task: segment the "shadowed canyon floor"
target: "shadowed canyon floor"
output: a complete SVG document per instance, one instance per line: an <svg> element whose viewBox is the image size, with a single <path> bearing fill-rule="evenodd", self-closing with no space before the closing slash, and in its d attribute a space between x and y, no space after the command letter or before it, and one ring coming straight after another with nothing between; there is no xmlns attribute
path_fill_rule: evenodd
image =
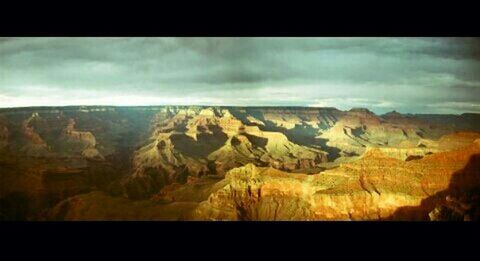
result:
<svg viewBox="0 0 480 261"><path fill-rule="evenodd" d="M331 108L273 107L220 107L198 106L124 107L90 106L86 107L51 107L0 109L0 220L478 220L480 216L480 114L449 115L413 115L394 112L378 115L361 108L344 111Z"/></svg>

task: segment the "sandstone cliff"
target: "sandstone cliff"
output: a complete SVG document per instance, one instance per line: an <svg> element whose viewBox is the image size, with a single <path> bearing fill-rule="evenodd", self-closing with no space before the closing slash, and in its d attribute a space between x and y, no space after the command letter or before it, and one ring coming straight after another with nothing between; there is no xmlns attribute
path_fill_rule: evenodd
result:
<svg viewBox="0 0 480 261"><path fill-rule="evenodd" d="M257 126L251 126L232 115L228 109L206 108L195 110L165 110L156 117L159 121L152 137L153 142L137 151L134 160L135 172L133 176L125 182L128 196L139 197L157 192L162 187L173 182L184 183L188 176L200 177L206 175L216 175L223 176L225 172L235 167L242 166L250 162L263 166L269 166L290 171L294 170L315 168L327 160L326 153L318 149L310 148L292 143L282 132L263 131Z"/></svg>
<svg viewBox="0 0 480 261"><path fill-rule="evenodd" d="M460 147L455 150L428 155L421 159L407 162L388 157L380 150L369 150L360 160L314 175L299 174L293 175L271 168L262 168L249 164L244 167L234 169L226 174L227 184L213 194L194 211L194 218L202 220L342 220L423 219L425 215L415 215L395 214L400 207L420 207L423 200L449 187L456 172L462 170L472 157L480 153L479 139L464 147ZM480 189L480 174L477 169L470 177L469 187Z"/></svg>

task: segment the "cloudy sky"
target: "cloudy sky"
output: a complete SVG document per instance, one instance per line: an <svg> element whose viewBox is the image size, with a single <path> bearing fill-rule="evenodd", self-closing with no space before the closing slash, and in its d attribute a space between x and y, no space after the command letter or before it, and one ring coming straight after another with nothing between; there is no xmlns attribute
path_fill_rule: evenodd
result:
<svg viewBox="0 0 480 261"><path fill-rule="evenodd" d="M366 107L378 113L394 110L406 113L449 113L480 112L480 38L474 38L0 38L0 107L82 105L162 105L167 104L190 105L303 106L332 107L347 109L354 107Z"/></svg>

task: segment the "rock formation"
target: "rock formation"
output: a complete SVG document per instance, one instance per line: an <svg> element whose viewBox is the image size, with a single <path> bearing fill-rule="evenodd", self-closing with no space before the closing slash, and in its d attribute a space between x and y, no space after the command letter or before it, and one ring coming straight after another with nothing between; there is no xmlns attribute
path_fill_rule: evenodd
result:
<svg viewBox="0 0 480 261"><path fill-rule="evenodd" d="M447 188L455 172L461 170L467 163L471 157L476 157L480 152L480 139L468 145L452 151L436 153L415 161L403 161L389 157L380 150L376 149L369 150L360 160L342 165L338 168L312 175L298 174L293 175L271 168L256 167L252 164L231 170L226 176L227 183L220 189L214 193L194 211L194 218L201 220L372 220L395 219L421 220L423 216L411 216L393 215L399 208L409 206L420 206L422 201L432 195ZM476 173L470 175L469 186L476 189L480 189L480 172L472 169Z"/></svg>
<svg viewBox="0 0 480 261"><path fill-rule="evenodd" d="M23 146L22 151L29 156L38 157L46 156L49 153L47 144L40 136L32 125L36 123L34 122L42 121L38 113L32 113L31 117L30 117L22 122L22 130L25 141L26 139L26 144Z"/></svg>
<svg viewBox="0 0 480 261"><path fill-rule="evenodd" d="M289 220L478 220L479 149L480 127L477 114L447 115L417 115L392 112L380 116L360 107L345 112L333 108L270 107L163 106L125 107L89 106L71 107L16 108L0 109L0 220Z"/></svg>
<svg viewBox="0 0 480 261"><path fill-rule="evenodd" d="M76 144L74 145L80 146L81 154L84 158L99 160L104 160L104 156L100 154L96 148L96 140L94 135L90 132L81 131L75 130L75 119L69 119L68 123L63 132L64 137L71 143Z"/></svg>
<svg viewBox="0 0 480 261"><path fill-rule="evenodd" d="M241 166L251 162L261 166L268 166L291 171L318 167L320 163L327 161L326 154L321 150L298 145L293 143L281 132L262 131L258 126L250 126L233 116L228 109L205 108L197 111L191 110L179 110L173 117L165 119L161 116L156 117L162 121L158 124L152 138L153 142L137 151L134 159L135 173L126 183L127 193L135 197L143 195L149 195L157 191L165 185L174 182L184 183L188 176L200 177L206 175L217 175L222 176L230 169ZM172 114L171 109L167 112Z"/></svg>

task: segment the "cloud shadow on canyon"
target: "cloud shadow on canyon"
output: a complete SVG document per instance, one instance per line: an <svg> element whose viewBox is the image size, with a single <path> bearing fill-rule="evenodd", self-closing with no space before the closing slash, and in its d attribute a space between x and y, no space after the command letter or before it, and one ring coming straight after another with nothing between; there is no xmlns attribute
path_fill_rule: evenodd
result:
<svg viewBox="0 0 480 261"><path fill-rule="evenodd" d="M440 216L441 220L452 220L463 221L466 215L472 220L477 220L480 216L480 187L478 187L480 180L480 154L473 154L464 168L454 173L451 178L448 188L438 192L422 200L420 206L407 206L398 208L387 220L412 221L430 221L429 214L440 206L441 211Z"/></svg>

